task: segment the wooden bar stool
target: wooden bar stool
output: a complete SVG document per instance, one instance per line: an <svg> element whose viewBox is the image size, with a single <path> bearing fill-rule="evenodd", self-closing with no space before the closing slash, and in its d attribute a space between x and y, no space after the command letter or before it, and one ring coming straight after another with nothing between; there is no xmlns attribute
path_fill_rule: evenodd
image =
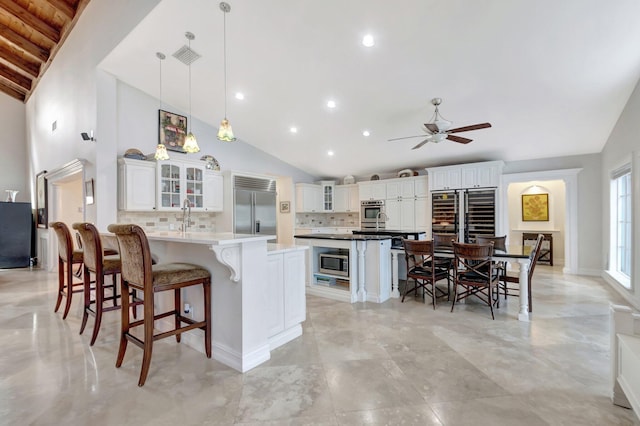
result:
<svg viewBox="0 0 640 426"><path fill-rule="evenodd" d="M95 319L90 345L94 344L99 332L103 312L120 309L117 300L120 296L117 291L116 282L116 277L120 272L121 261L119 255L104 255L99 233L96 227L89 223L73 223L73 228L79 233L83 244L84 278L84 309L80 332L82 334L86 326L89 314L93 315ZM90 273L95 275L95 298L91 300ZM111 284L105 284L105 276L111 276ZM104 306L106 301L111 301L113 306ZM106 295L105 290L111 290L110 296Z"/></svg>
<svg viewBox="0 0 640 426"><path fill-rule="evenodd" d="M62 298L66 297L65 308L63 314L63 319L66 319L71 305L73 293L78 293L83 291L84 282L73 282L73 265L81 265L83 262L83 250L75 250L72 241L70 231L64 222L54 222L49 225L55 231L58 241L58 295L54 311L57 312L61 304Z"/></svg>
<svg viewBox="0 0 640 426"><path fill-rule="evenodd" d="M211 276L207 270L199 266L187 263L169 263L152 265L151 255L147 238L142 228L132 224L111 224L108 228L118 239L122 264L122 272L121 276L122 294L126 294L130 288L137 289L143 292L144 319L131 322L129 315L129 298L122 298L122 324L119 351L115 367L121 367L129 340L143 350L143 361L138 386L144 385L149 369L154 341L175 335L176 341L180 342L181 333L198 328L204 331L206 357L211 358L211 299L210 288ZM204 294L204 321L196 321L181 315L181 288L194 285L202 285ZM174 309L157 315L154 308L154 293L171 290L174 292ZM171 330L154 334L154 324L157 319L174 316L175 327ZM131 334L132 329L142 325L144 337L140 338ZM188 324L182 327L182 323Z"/></svg>

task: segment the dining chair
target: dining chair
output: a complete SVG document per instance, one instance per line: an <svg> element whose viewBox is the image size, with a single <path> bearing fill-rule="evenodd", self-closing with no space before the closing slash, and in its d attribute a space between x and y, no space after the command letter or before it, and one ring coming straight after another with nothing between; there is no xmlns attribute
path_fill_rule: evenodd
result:
<svg viewBox="0 0 640 426"><path fill-rule="evenodd" d="M528 274L528 311L532 313L532 280L535 268L536 265L541 254L542 245L544 238L544 234L538 234L536 241L530 253L530 262ZM510 296L515 296L519 297L520 282L519 275L506 273L501 276L505 297ZM509 283L518 284L518 285L509 286Z"/></svg>
<svg viewBox="0 0 640 426"><path fill-rule="evenodd" d="M433 233L434 248L442 248L453 249L452 245L453 241L458 241L457 235L453 234L437 233ZM445 266L450 276L450 279L453 280L454 271L455 267L455 263L453 258L440 258L436 260L439 262L441 267Z"/></svg>
<svg viewBox="0 0 640 426"><path fill-rule="evenodd" d="M73 294L83 292L83 282L73 282L73 265L82 265L83 261L83 251L74 249L70 231L65 223L61 222L54 222L49 225L56 234L58 242L58 294L54 312L57 312L61 304L63 297L66 297L66 301L62 319L66 319L71 305Z"/></svg>
<svg viewBox="0 0 640 426"><path fill-rule="evenodd" d="M143 292L143 319L131 322L129 310L129 298L122 298L122 313L120 341L116 365L117 369L122 365L129 340L144 351L138 386L144 386L149 370L154 341L175 335L176 341L180 343L181 333L195 329L203 329L206 357L211 358L211 277L210 272L200 266L187 263L161 263L153 265L148 240L142 228L133 224L110 224L107 229L116 235L119 246L122 265L121 280L122 294L127 294L131 288ZM198 321L181 315L181 289L192 285L202 285L204 296L203 320ZM154 303L154 294L165 291L174 291L174 310L156 314ZM172 329L154 333L154 325L157 320L173 316L174 325ZM131 331L141 326L144 332L135 334Z"/></svg>
<svg viewBox="0 0 640 426"><path fill-rule="evenodd" d="M490 307L492 319L495 319L493 308L494 304L499 309L498 282L500 276L494 267L492 259L493 251L493 242L486 244L470 244L453 242L454 258L457 266L454 270L454 293L451 309L452 313L457 302L471 296L476 296ZM461 292L458 291L462 288Z"/></svg>
<svg viewBox="0 0 640 426"><path fill-rule="evenodd" d="M413 291L415 296L417 293L418 288L422 288L423 301L425 301L425 293L431 297L434 310L436 306L436 298L442 296L449 298L450 290L450 276L447 269L447 265L437 262L434 253L434 246L433 241L427 240L416 240L402 239L403 243L407 268L407 287L404 292L402 299L403 303L407 294ZM447 278L447 288L446 292L442 289L437 287L436 282ZM414 284L413 288L409 288L409 280L413 280Z"/></svg>
<svg viewBox="0 0 640 426"><path fill-rule="evenodd" d="M73 227L80 235L84 254L83 258L84 264L84 311L80 331L81 335L86 327L89 315L95 316L95 320L90 345L91 347L95 342L99 332L103 312L120 309L118 302L120 295L117 290L116 281L117 276L120 272L121 261L119 255L104 255L100 234L92 223L73 223ZM95 289L90 288L90 277L92 273L95 278ZM111 276L111 284L105 284L105 276ZM104 306L107 301L111 301L111 306ZM90 297L93 289L94 298Z"/></svg>
<svg viewBox="0 0 640 426"><path fill-rule="evenodd" d="M478 235L476 238L476 244L487 244L493 241L494 245L494 251L497 250L506 251L506 240L507 236L485 236ZM507 265L507 261L494 261L494 266L498 271L499 275L506 275ZM505 294L505 299L507 298L507 294L506 283L503 283Z"/></svg>

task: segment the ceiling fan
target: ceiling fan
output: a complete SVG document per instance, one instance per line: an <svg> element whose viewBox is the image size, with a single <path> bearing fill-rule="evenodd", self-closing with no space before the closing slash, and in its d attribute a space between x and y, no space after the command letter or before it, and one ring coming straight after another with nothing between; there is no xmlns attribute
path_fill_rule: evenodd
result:
<svg viewBox="0 0 640 426"><path fill-rule="evenodd" d="M461 127L451 129L452 122L445 119L440 115L438 107L442 102L442 98L434 98L430 101L435 107L435 111L430 123L424 123L424 129L427 134L425 139L411 149L418 149L428 142L438 143L446 139L459 143L466 144L472 141L472 139L462 137L451 134L456 133L492 127L490 123L483 123ZM425 135L412 136L389 139L388 141L393 141L421 137L425 137Z"/></svg>

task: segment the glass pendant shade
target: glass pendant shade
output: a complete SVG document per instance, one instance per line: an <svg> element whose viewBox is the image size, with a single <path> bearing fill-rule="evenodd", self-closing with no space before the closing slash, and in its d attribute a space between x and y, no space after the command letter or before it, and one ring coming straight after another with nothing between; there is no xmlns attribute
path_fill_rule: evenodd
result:
<svg viewBox="0 0 640 426"><path fill-rule="evenodd" d="M196 153L200 151L200 149L198 145L195 137L193 133L189 132L185 138L185 142L183 146L184 151L188 153Z"/></svg>
<svg viewBox="0 0 640 426"><path fill-rule="evenodd" d="M227 142L232 142L236 140L233 134L232 128L228 120L226 118L221 121L217 137L219 140Z"/></svg>
<svg viewBox="0 0 640 426"><path fill-rule="evenodd" d="M170 158L169 157L168 153L164 144L158 144L156 150L154 157L157 160L167 160Z"/></svg>

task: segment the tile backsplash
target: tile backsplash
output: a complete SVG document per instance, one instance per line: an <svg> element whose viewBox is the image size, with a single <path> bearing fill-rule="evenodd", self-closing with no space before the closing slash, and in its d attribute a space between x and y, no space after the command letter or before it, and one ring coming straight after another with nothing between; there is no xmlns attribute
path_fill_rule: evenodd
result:
<svg viewBox="0 0 640 426"><path fill-rule="evenodd" d="M118 211L118 223L133 223L139 225L147 232L175 230L179 230L182 224L182 212L144 212ZM215 213L207 212L191 212L190 231L216 232L216 228Z"/></svg>
<svg viewBox="0 0 640 426"><path fill-rule="evenodd" d="M360 227L359 215L356 213L296 213L296 227Z"/></svg>

